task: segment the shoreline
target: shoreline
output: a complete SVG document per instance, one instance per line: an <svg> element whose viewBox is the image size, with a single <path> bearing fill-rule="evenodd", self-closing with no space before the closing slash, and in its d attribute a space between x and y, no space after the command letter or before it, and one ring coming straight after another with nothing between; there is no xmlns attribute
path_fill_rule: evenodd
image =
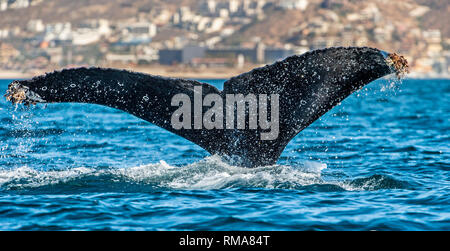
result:
<svg viewBox="0 0 450 251"><path fill-rule="evenodd" d="M113 68L126 70L159 76L171 78L201 79L228 79L234 76L236 76L249 71L261 65L249 65L242 68L228 68L224 67L210 68L197 68L177 66L170 67L158 66L121 66L99 66L106 68ZM68 67L66 68L60 68L30 71L26 72L0 69L0 79L26 79L47 73L64 69L74 68L76 67ZM89 66L81 66L85 68Z"/></svg>
<svg viewBox="0 0 450 251"><path fill-rule="evenodd" d="M163 67L159 66L155 67L141 67L143 66L133 67L128 66L124 67L108 67L113 68L124 69L126 70L159 76L173 78L200 79L212 79L210 80L228 79L234 76L236 76L249 71L261 65L252 65L241 68L197 68L175 67ZM31 72L24 72L0 69L0 79L27 79L53 71L54 70L38 70ZM431 73L429 74L411 73L404 79L450 79L450 75L446 74L437 74ZM60 68L55 70L61 70Z"/></svg>
<svg viewBox="0 0 450 251"><path fill-rule="evenodd" d="M0 70L0 79L21 79L30 78L30 75L22 72L16 71L10 71Z"/></svg>

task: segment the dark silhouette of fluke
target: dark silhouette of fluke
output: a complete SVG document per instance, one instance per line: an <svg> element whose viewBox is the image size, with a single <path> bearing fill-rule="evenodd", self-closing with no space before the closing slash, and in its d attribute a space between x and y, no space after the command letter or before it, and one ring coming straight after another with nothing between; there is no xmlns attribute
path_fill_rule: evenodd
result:
<svg viewBox="0 0 450 251"><path fill-rule="evenodd" d="M407 73L408 66L406 60L401 56L366 47L347 47L345 48L331 48L313 51L297 56L292 56L268 66L261 67L227 80L222 92L208 84L191 80L167 78L115 69L89 68L68 69L36 77L30 80L13 81L10 85L5 97L13 103L22 103L26 104L75 102L104 105L125 111L185 138L197 144L212 154L217 154L234 161L236 165L251 167L275 164L288 142L300 132L352 93L378 78L393 73L400 77ZM226 94L279 94L279 134L276 140L261 140L262 129L211 129L174 129L171 124L171 115L179 108L171 105L171 100L174 95L182 93L193 99L195 86L202 86L202 97L212 93L218 94L225 99Z"/></svg>

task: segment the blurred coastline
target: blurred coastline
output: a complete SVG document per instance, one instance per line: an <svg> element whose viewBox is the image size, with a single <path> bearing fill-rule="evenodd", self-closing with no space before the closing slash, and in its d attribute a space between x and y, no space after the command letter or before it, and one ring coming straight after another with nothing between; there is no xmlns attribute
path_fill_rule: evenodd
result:
<svg viewBox="0 0 450 251"><path fill-rule="evenodd" d="M262 65L255 65L255 67L250 66L250 65L244 68L207 68L203 69L188 67L179 68L170 66L159 66L145 67L136 66L138 67L127 66L119 67L115 68L130 70L128 71L139 72L159 76L174 78L201 79L216 79L220 80L224 79L228 79L234 76L237 76L253 69L256 67L260 67ZM53 70L54 69L44 71L42 70L38 70L26 72L7 70L0 69L0 79L27 79L55 71L69 68L71 67L64 67L64 68ZM407 79L450 79L450 74L424 74L412 72L405 76ZM392 76L388 76L385 78L389 78Z"/></svg>
<svg viewBox="0 0 450 251"><path fill-rule="evenodd" d="M131 71L167 77L178 78L201 79L226 79L249 71L256 67L259 67L263 65L247 65L242 68L231 68L227 67L221 68L200 68L185 66L169 66L159 65L145 66L123 65L119 65L110 68L113 68L125 69ZM57 69L40 70L36 70L24 72L11 70L6 70L0 69L0 79L25 79L51 72L69 68L73 68L69 66ZM75 67L91 67L83 65L81 66L72 66Z"/></svg>
<svg viewBox="0 0 450 251"><path fill-rule="evenodd" d="M108 1L104 0L84 1L54 0L0 0L0 78L26 78L60 69L78 67L107 67L128 69L162 76L211 79L224 79L293 55L316 49L338 46L369 46L404 55L410 63L410 78L450 78L450 10L450 5L447 1L435 0L428 1L418 0L392 1L377 0L361 1L337 0L176 0L168 1L154 0Z"/></svg>

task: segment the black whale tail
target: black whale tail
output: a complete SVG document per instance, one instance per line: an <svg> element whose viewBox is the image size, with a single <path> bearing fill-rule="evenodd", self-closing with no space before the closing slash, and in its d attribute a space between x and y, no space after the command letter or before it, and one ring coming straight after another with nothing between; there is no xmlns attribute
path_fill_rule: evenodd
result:
<svg viewBox="0 0 450 251"><path fill-rule="evenodd" d="M404 58L395 54L389 54L376 49L368 48L349 47L347 48L331 48L309 52L299 56L293 56L286 59L232 78L224 83L223 92L210 85L191 80L167 78L113 69L89 68L68 69L36 77L30 80L15 81L10 84L6 97L14 103L23 103L27 104L71 102L100 104L125 111L185 138L197 144L212 154L227 156L239 161L235 164L251 167L274 164L290 140L301 131L352 93L374 80L391 73L395 73L399 76L407 71L407 63ZM215 129L195 128L195 118L190 119L192 129L175 129L171 122L172 114L180 107L172 106L172 98L178 94L183 94L193 100L199 95L197 87L202 87L201 98L213 93L225 100L228 94L257 95L277 95L279 102L278 135L273 139L265 140L260 136L267 131L259 127L250 129L247 121L244 129ZM246 119L250 116L249 109L245 109ZM195 110L193 102L190 107ZM203 108L201 114L208 110ZM223 122L227 123L226 115Z"/></svg>

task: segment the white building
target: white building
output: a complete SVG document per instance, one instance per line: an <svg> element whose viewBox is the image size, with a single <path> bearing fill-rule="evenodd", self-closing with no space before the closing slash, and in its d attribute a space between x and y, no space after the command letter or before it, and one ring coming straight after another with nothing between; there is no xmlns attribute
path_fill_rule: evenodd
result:
<svg viewBox="0 0 450 251"><path fill-rule="evenodd" d="M12 8L26 8L30 6L30 0L17 0L11 4L10 5L9 7Z"/></svg>
<svg viewBox="0 0 450 251"><path fill-rule="evenodd" d="M78 29L72 33L72 43L75 45L79 45L79 46L91 44L97 42L101 39L101 34L95 31L96 30L81 28L83 29Z"/></svg>
<svg viewBox="0 0 450 251"><path fill-rule="evenodd" d="M204 17L198 22L197 27L197 31L203 32L207 27L210 21L210 18L206 17Z"/></svg>
<svg viewBox="0 0 450 251"><path fill-rule="evenodd" d="M378 8L374 3L369 3L367 7L362 10L361 9L361 14L362 18L368 20L372 20L375 22L377 22L382 19L382 17L381 13Z"/></svg>
<svg viewBox="0 0 450 251"><path fill-rule="evenodd" d="M280 6L283 8L288 9L293 9L304 10L306 9L308 5L308 1L306 0L283 0L280 2Z"/></svg>
<svg viewBox="0 0 450 251"><path fill-rule="evenodd" d="M214 13L216 12L216 8L217 4L215 0L207 0L207 6L208 10L210 13Z"/></svg>
<svg viewBox="0 0 450 251"><path fill-rule="evenodd" d="M7 10L8 6L8 0L0 0L0 11L2 11Z"/></svg>
<svg viewBox="0 0 450 251"><path fill-rule="evenodd" d="M77 27L80 29L86 29L94 31L98 33L103 36L107 36L107 35L111 34L112 31L110 27L109 21L104 19L96 19L92 20L88 20L84 22Z"/></svg>
<svg viewBox="0 0 450 251"><path fill-rule="evenodd" d="M427 13L428 11L429 13L430 8L426 6L419 6L409 12L409 15L412 17L416 17L414 18L420 17Z"/></svg>
<svg viewBox="0 0 450 251"><path fill-rule="evenodd" d="M3 11L8 9L9 8L13 9L26 8L32 5L36 5L42 2L44 0L0 0L0 11Z"/></svg>
<svg viewBox="0 0 450 251"><path fill-rule="evenodd" d="M237 0L230 0L229 3L229 9L230 13L234 13L238 11L239 9L239 1Z"/></svg>
<svg viewBox="0 0 450 251"><path fill-rule="evenodd" d="M210 26L206 29L206 33L210 33L217 32L221 30L225 23L225 21L221 18L214 18L210 24Z"/></svg>
<svg viewBox="0 0 450 251"><path fill-rule="evenodd" d="M124 27L123 32L125 35L129 35L137 37L154 37L157 33L157 28L155 24L147 22L140 22L142 23L137 23L129 24Z"/></svg>
<svg viewBox="0 0 450 251"><path fill-rule="evenodd" d="M45 30L45 26L42 20L40 19L33 19L29 21L27 25L27 29L32 32L43 32Z"/></svg>
<svg viewBox="0 0 450 251"><path fill-rule="evenodd" d="M99 19L97 20L88 20L79 25L79 26L76 30L72 32L72 43L75 45L85 45L94 43L99 41L103 36L107 36L111 33L111 29L109 25L109 20Z"/></svg>
<svg viewBox="0 0 450 251"><path fill-rule="evenodd" d="M66 22L68 23L59 23L47 24L45 27L45 36L44 40L46 41L57 40L68 40L72 39L72 30L71 23Z"/></svg>
<svg viewBox="0 0 450 251"><path fill-rule="evenodd" d="M422 32L424 39L429 43L441 43L441 35L440 30L434 29L430 29L432 30L426 30Z"/></svg>
<svg viewBox="0 0 450 251"><path fill-rule="evenodd" d="M220 9L219 12L219 16L222 18L228 18L229 16L229 11L226 9Z"/></svg>
<svg viewBox="0 0 450 251"><path fill-rule="evenodd" d="M4 39L9 37L9 30L7 29L0 29L0 39Z"/></svg>

